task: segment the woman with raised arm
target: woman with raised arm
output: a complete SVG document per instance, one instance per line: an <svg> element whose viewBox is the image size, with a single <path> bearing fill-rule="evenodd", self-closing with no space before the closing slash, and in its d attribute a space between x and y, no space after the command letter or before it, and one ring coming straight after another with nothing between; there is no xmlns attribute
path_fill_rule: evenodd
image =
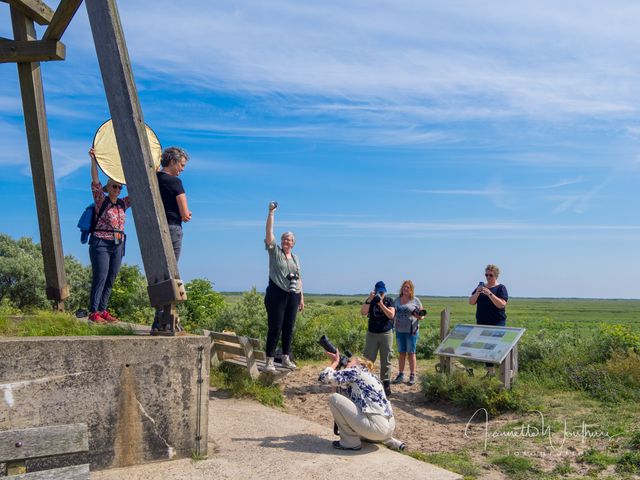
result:
<svg viewBox="0 0 640 480"><path fill-rule="evenodd" d="M295 235L291 232L284 232L281 237L281 245L277 245L273 231L274 223L274 217L277 206L277 202L270 202L266 225L265 247L269 256L269 282L264 301L268 318L268 329L266 347L266 363L265 372L275 372L274 358L277 345L280 338L282 339L282 366L293 369L297 367L290 358L293 335L297 312L304 310L304 302L300 263L298 257L291 252L295 244Z"/></svg>
<svg viewBox="0 0 640 480"><path fill-rule="evenodd" d="M92 283L90 297L89 320L98 323L112 322L119 321L107 309L113 285L119 271L124 253L125 236L124 227L126 216L125 212L130 206L129 196L119 199L123 185L110 178L104 188L100 182L95 154L93 148L88 151L91 161L92 193L95 205L95 219L89 242L89 252L92 269Z"/></svg>

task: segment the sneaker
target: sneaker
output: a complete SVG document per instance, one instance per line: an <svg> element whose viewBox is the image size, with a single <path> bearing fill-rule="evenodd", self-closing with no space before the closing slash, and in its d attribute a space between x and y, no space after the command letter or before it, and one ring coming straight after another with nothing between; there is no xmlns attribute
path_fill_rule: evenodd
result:
<svg viewBox="0 0 640 480"><path fill-rule="evenodd" d="M104 324L108 322L103 318L99 312L93 312L89 314L89 321L93 322L97 324Z"/></svg>
<svg viewBox="0 0 640 480"><path fill-rule="evenodd" d="M415 374L410 374L408 384L410 385L414 385L416 381L415 376Z"/></svg>
<svg viewBox="0 0 640 480"><path fill-rule="evenodd" d="M282 355L282 366L286 368L292 369L296 369L297 368L296 364L292 361L290 360L289 355Z"/></svg>
<svg viewBox="0 0 640 480"><path fill-rule="evenodd" d="M400 372L396 377L393 382L395 384L403 383L405 379L404 374L403 372Z"/></svg>
<svg viewBox="0 0 640 480"><path fill-rule="evenodd" d="M274 357L266 357L266 364L264 370L266 372L273 373L277 372L274 364Z"/></svg>
<svg viewBox="0 0 640 480"><path fill-rule="evenodd" d="M362 449L361 444L360 446L352 447L346 447L342 446L339 440L337 440L332 442L333 448L340 450L350 450L357 451Z"/></svg>
<svg viewBox="0 0 640 480"><path fill-rule="evenodd" d="M111 313L107 310L100 312L100 316L107 322L110 323L117 322L120 320L119 319L110 314Z"/></svg>

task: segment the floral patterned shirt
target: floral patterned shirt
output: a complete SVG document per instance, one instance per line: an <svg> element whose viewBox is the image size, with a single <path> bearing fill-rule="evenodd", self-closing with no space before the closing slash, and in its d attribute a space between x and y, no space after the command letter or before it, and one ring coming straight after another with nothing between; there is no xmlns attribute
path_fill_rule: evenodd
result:
<svg viewBox="0 0 640 480"><path fill-rule="evenodd" d="M335 384L346 387L346 394L363 413L384 415L391 418L393 414L390 403L386 397L383 387L379 380L365 368L360 366L355 366L336 371L329 367L322 371L319 377L320 382L327 384Z"/></svg>
<svg viewBox="0 0 640 480"><path fill-rule="evenodd" d="M129 197L127 196L122 199L125 207L123 210L120 205L112 206L108 206L101 217L97 221L93 235L104 240L122 240L123 237L124 227L126 217L125 210L130 207ZM103 192L101 183L93 183L92 181L91 186L92 194L94 199L96 214L99 213L101 207L104 201L109 201L108 195Z"/></svg>

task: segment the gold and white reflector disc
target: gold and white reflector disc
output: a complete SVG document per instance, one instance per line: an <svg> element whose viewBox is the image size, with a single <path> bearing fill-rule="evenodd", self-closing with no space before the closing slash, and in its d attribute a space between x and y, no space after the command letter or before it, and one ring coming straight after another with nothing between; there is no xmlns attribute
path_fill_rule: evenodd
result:
<svg viewBox="0 0 640 480"><path fill-rule="evenodd" d="M93 146L97 162L101 169L108 177L121 184L126 184L125 177L122 166L113 126L112 120L108 120L98 129L94 137ZM151 128L147 124L145 126L155 170L160 166L162 150L159 140Z"/></svg>

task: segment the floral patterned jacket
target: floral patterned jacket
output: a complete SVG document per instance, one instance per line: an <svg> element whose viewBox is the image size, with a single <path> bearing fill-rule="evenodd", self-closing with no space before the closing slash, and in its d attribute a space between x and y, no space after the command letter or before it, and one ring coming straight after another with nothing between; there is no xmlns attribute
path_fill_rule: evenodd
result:
<svg viewBox="0 0 640 480"><path fill-rule="evenodd" d="M383 387L379 380L365 368L360 366L355 366L336 371L329 367L322 371L319 377L319 381L326 384L336 384L345 388L347 395L353 402L363 413L384 415L391 418L393 414L390 403L386 397Z"/></svg>

